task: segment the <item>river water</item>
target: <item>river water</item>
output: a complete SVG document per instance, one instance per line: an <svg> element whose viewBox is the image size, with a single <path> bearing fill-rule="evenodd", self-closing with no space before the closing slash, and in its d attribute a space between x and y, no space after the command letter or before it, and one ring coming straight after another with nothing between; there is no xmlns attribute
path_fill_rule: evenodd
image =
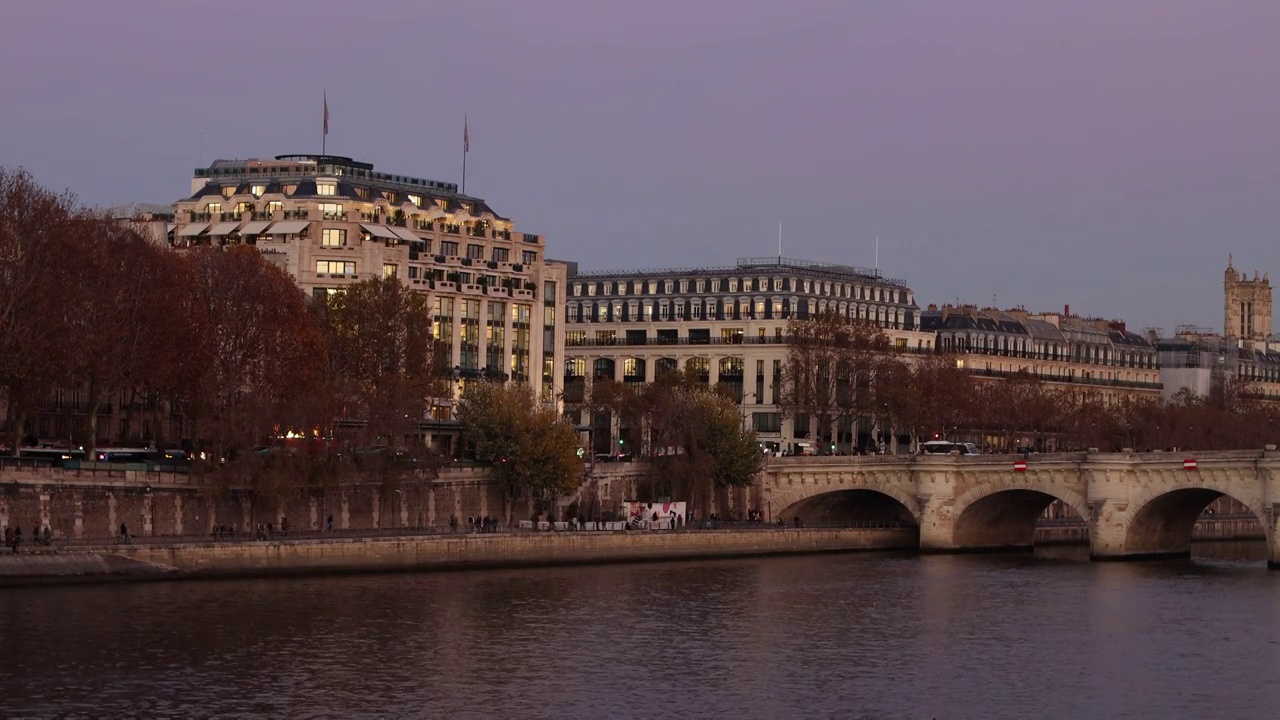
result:
<svg viewBox="0 0 1280 720"><path fill-rule="evenodd" d="M1274 718L1280 703L1280 572L1267 572L1262 545L1198 546L1197 560L1148 563L1089 563L1076 548L1019 556L935 556L855 554L613 566L318 578L13 589L0 593L0 717L666 718Z"/></svg>

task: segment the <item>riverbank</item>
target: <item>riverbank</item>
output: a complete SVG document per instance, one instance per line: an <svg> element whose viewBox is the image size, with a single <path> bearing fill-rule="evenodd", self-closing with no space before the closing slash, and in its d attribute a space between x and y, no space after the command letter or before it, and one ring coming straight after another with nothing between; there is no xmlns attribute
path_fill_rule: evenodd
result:
<svg viewBox="0 0 1280 720"><path fill-rule="evenodd" d="M680 532L590 532L433 535L293 540L228 543L210 542L91 547L68 549L32 549L16 556L0 554L0 587L98 582L384 572L591 564L918 548L918 531L914 528L792 528L751 530L703 530Z"/></svg>

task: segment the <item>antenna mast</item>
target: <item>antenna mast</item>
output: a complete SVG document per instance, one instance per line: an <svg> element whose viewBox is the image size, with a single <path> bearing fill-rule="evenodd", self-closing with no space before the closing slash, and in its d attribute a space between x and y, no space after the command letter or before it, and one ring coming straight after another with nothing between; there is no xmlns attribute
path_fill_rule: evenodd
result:
<svg viewBox="0 0 1280 720"><path fill-rule="evenodd" d="M782 236L782 221L779 221L778 236L778 258L780 264L783 255Z"/></svg>

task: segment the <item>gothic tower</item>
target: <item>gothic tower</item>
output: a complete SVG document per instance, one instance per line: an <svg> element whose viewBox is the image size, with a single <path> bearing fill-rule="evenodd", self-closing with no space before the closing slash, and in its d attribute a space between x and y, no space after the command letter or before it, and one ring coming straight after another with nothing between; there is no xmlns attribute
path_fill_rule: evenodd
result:
<svg viewBox="0 0 1280 720"><path fill-rule="evenodd" d="M1269 275L1264 274L1260 279L1256 271L1252 280L1235 270L1230 255L1224 276L1224 335L1244 342L1265 344L1267 338L1271 333L1271 302L1272 298Z"/></svg>

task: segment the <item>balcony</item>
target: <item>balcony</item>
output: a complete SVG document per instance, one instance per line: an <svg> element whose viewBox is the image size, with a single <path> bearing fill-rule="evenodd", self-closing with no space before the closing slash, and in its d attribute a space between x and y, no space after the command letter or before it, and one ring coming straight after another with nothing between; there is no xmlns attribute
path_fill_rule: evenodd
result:
<svg viewBox="0 0 1280 720"><path fill-rule="evenodd" d="M511 238L511 232L508 230L495 230L493 233L493 237L496 239L500 239L509 241Z"/></svg>
<svg viewBox="0 0 1280 720"><path fill-rule="evenodd" d="M298 220L309 219L309 211L305 209L299 209L295 210L284 210L284 220L291 220L289 219Z"/></svg>
<svg viewBox="0 0 1280 720"><path fill-rule="evenodd" d="M535 244L539 244L539 236L535 234L523 233L523 241L526 243Z"/></svg>
<svg viewBox="0 0 1280 720"><path fill-rule="evenodd" d="M442 228L444 233L455 235L461 235L461 225L457 224L442 224Z"/></svg>
<svg viewBox="0 0 1280 720"><path fill-rule="evenodd" d="M323 214L323 220L327 220L346 221L348 216L347 212L334 213L332 212L327 212Z"/></svg>
<svg viewBox="0 0 1280 720"><path fill-rule="evenodd" d="M483 238L487 237L486 229L478 225L475 225L468 229L467 235L472 237Z"/></svg>

